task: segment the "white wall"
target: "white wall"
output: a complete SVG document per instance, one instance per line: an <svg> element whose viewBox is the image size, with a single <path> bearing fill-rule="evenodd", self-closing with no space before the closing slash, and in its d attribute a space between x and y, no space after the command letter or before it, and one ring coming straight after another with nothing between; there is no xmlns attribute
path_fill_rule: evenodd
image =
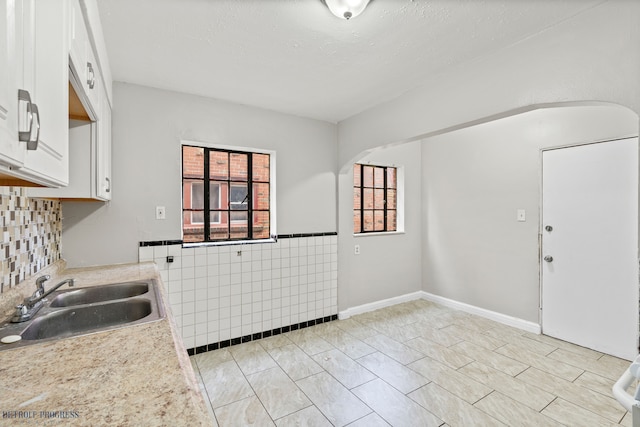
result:
<svg viewBox="0 0 640 427"><path fill-rule="evenodd" d="M415 140L470 122L539 104L573 101L606 101L621 104L640 114L640 26L637 21L640 14L640 2L628 0L611 0L584 12L542 32L493 54L450 70L423 87L409 92L393 101L380 105L339 123L339 168L345 168L365 150L407 140Z"/></svg>
<svg viewBox="0 0 640 427"><path fill-rule="evenodd" d="M421 230L420 205L421 169L420 142L376 150L358 160L358 162L386 165L393 165L404 169L405 181L404 185L405 233L399 234L353 236L353 168L339 175L339 231L338 258L339 262L338 279L338 307L340 312L362 305L419 291L421 287ZM360 247L360 255L354 255L354 247L357 243Z"/></svg>
<svg viewBox="0 0 640 427"><path fill-rule="evenodd" d="M113 200L109 203L63 202L63 256L72 267L138 261L138 242L181 239L181 161L180 140L187 140L275 150L277 162L277 234L332 232L337 231L336 214L337 136L336 125L206 98L116 82L114 90L113 131ZM155 220L155 206L166 206L167 220Z"/></svg>
<svg viewBox="0 0 640 427"><path fill-rule="evenodd" d="M425 140L422 149L422 194L423 236L422 243L423 291L521 319L538 323L539 291L538 250L541 148L604 140L638 134L638 115L625 108L610 105L542 109L461 130ZM526 209L526 222L516 221L517 209Z"/></svg>

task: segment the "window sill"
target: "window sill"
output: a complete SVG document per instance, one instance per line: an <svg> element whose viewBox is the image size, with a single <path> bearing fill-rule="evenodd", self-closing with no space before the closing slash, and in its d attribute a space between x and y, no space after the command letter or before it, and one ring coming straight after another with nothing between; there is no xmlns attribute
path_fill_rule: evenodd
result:
<svg viewBox="0 0 640 427"><path fill-rule="evenodd" d="M394 231L392 232L377 232L363 233L353 234L353 237L357 238L362 237L379 236L400 235L406 234L405 231Z"/></svg>
<svg viewBox="0 0 640 427"><path fill-rule="evenodd" d="M272 238L267 239L251 240L237 240L231 241L209 242L185 243L181 244L183 248L192 248L203 247L220 246L243 245L251 244L270 243L276 243L278 239Z"/></svg>

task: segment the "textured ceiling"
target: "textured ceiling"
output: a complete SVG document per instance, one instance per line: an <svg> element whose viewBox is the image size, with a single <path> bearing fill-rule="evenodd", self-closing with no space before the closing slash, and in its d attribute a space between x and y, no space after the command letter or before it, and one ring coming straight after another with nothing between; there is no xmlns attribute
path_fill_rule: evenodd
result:
<svg viewBox="0 0 640 427"><path fill-rule="evenodd" d="M452 67L460 66L531 36L598 4L604 0L374 0L360 17L347 21L334 17L320 0L100 0L98 3L114 80L205 96L331 122L338 122L371 107L394 98L437 77Z"/></svg>

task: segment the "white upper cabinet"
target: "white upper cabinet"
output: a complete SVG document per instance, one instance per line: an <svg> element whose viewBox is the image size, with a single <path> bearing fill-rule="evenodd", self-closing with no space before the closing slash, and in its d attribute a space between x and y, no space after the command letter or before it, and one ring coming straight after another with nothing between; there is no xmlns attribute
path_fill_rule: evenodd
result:
<svg viewBox="0 0 640 427"><path fill-rule="evenodd" d="M56 187L68 185L68 125L67 121L68 99L68 0L0 0L0 15L5 31L0 37L0 123L0 184L19 185L33 184Z"/></svg>
<svg viewBox="0 0 640 427"><path fill-rule="evenodd" d="M68 49L68 23L66 9L66 0L22 0L32 8L27 17L29 25L25 30L29 44L23 51L30 56L25 59L25 64L34 64L25 68L23 74L24 78L22 88L28 88L38 109L39 115L39 125L37 143L34 147L27 146L24 165L24 171L40 180L44 185L63 186L68 185L68 61L66 53Z"/></svg>
<svg viewBox="0 0 640 427"><path fill-rule="evenodd" d="M15 0L0 0L0 177L4 179L11 177L6 173L23 165L26 148L24 143L19 143L18 138L18 79L17 75L22 65L22 60L16 60L19 47L17 38L19 28L18 19L22 19L22 10L21 3L16 4Z"/></svg>
<svg viewBox="0 0 640 427"><path fill-rule="evenodd" d="M71 22L70 29L69 67L80 87L77 87L76 91L86 107L98 108L99 101L99 91L98 84L101 80L99 65L96 60L88 29L79 0L71 0L69 17ZM82 99L83 95L87 99Z"/></svg>
<svg viewBox="0 0 640 427"><path fill-rule="evenodd" d="M67 79L68 105L63 111L70 120L64 122L68 126L69 172L68 185L62 188L35 188L29 190L29 196L74 199L91 199L105 201L111 200L111 104L104 75L110 76L107 58L98 56L95 41L103 42L100 30L91 29L89 16L91 11L98 6L88 0L70 0L66 12L68 20L68 74ZM102 67L107 67L104 74Z"/></svg>
<svg viewBox="0 0 640 427"><path fill-rule="evenodd" d="M70 67L76 76L85 76L84 67L87 62L87 50L90 48L88 35L80 5L77 0L71 0L69 7L69 33L70 45L69 47Z"/></svg>
<svg viewBox="0 0 640 427"><path fill-rule="evenodd" d="M18 12L14 0L0 0L0 166L0 177L3 171L11 167L19 167L23 164L25 151L24 144L18 144L18 122L17 111L18 99L17 75L18 64L15 60L17 45L16 37L17 33L16 27Z"/></svg>

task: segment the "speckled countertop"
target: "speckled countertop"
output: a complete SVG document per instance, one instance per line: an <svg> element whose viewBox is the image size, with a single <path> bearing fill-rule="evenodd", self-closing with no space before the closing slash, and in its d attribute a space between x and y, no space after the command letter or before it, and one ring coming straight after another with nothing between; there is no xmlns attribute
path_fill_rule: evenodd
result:
<svg viewBox="0 0 640 427"><path fill-rule="evenodd" d="M171 316L163 286L160 286L167 317L159 321L7 350L0 351L0 425L129 426L206 426L213 425L198 386L187 354ZM65 278L74 277L78 287L154 278L161 281L153 263L132 264L81 269L66 269L61 261L0 296L0 313L8 317L16 303L35 290L35 277L48 273L53 277L48 283L54 284Z"/></svg>

